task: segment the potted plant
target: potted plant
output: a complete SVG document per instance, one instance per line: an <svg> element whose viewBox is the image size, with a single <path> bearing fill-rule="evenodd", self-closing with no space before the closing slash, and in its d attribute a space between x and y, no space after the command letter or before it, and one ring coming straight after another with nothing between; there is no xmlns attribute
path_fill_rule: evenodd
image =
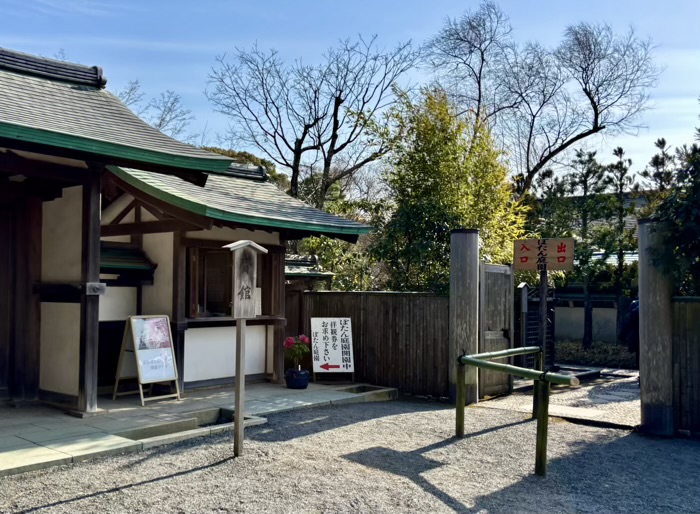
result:
<svg viewBox="0 0 700 514"><path fill-rule="evenodd" d="M303 355L310 352L310 340L306 335L302 334L296 337L289 337L284 340L285 356L294 361L294 368L287 369L285 373L285 380L288 388L297 389L304 389L308 386L309 380L309 374L308 370L302 370L299 362Z"/></svg>

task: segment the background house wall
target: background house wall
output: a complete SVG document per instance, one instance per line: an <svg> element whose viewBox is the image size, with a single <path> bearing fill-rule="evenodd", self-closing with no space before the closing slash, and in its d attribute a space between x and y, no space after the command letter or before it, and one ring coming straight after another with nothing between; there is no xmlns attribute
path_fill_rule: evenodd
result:
<svg viewBox="0 0 700 514"><path fill-rule="evenodd" d="M582 340L584 331L584 307L576 307L556 306L556 313L555 336L557 340ZM609 308L593 307L593 340L613 343L617 342L617 308Z"/></svg>

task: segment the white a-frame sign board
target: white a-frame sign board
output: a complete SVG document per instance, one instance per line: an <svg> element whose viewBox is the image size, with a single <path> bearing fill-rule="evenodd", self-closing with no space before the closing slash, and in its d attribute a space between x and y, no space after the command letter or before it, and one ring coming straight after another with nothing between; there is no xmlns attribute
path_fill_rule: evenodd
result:
<svg viewBox="0 0 700 514"><path fill-rule="evenodd" d="M154 315L150 316L130 316L125 327L117 369L113 394L113 400L117 396L140 393L142 407L148 401L169 398L175 398L180 399L177 370L172 337L168 315ZM143 385L174 381L176 393L145 398L143 392ZM119 380L138 379L138 391L118 392Z"/></svg>

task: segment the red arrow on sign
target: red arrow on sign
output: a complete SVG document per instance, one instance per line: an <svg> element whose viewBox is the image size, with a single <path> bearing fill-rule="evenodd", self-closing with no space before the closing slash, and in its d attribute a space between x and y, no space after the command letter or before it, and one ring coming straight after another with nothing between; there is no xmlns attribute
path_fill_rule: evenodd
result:
<svg viewBox="0 0 700 514"><path fill-rule="evenodd" d="M327 371L331 369L332 368L340 368L340 365L333 365L326 363L325 363L319 367L326 370Z"/></svg>

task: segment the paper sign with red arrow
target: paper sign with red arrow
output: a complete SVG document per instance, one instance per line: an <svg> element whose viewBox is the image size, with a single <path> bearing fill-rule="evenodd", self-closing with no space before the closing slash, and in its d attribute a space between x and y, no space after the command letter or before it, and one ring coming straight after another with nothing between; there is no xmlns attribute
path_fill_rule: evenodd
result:
<svg viewBox="0 0 700 514"><path fill-rule="evenodd" d="M350 318L311 318L311 325L312 359L314 372L320 372L327 373L331 372L354 373L354 367L351 322Z"/></svg>

